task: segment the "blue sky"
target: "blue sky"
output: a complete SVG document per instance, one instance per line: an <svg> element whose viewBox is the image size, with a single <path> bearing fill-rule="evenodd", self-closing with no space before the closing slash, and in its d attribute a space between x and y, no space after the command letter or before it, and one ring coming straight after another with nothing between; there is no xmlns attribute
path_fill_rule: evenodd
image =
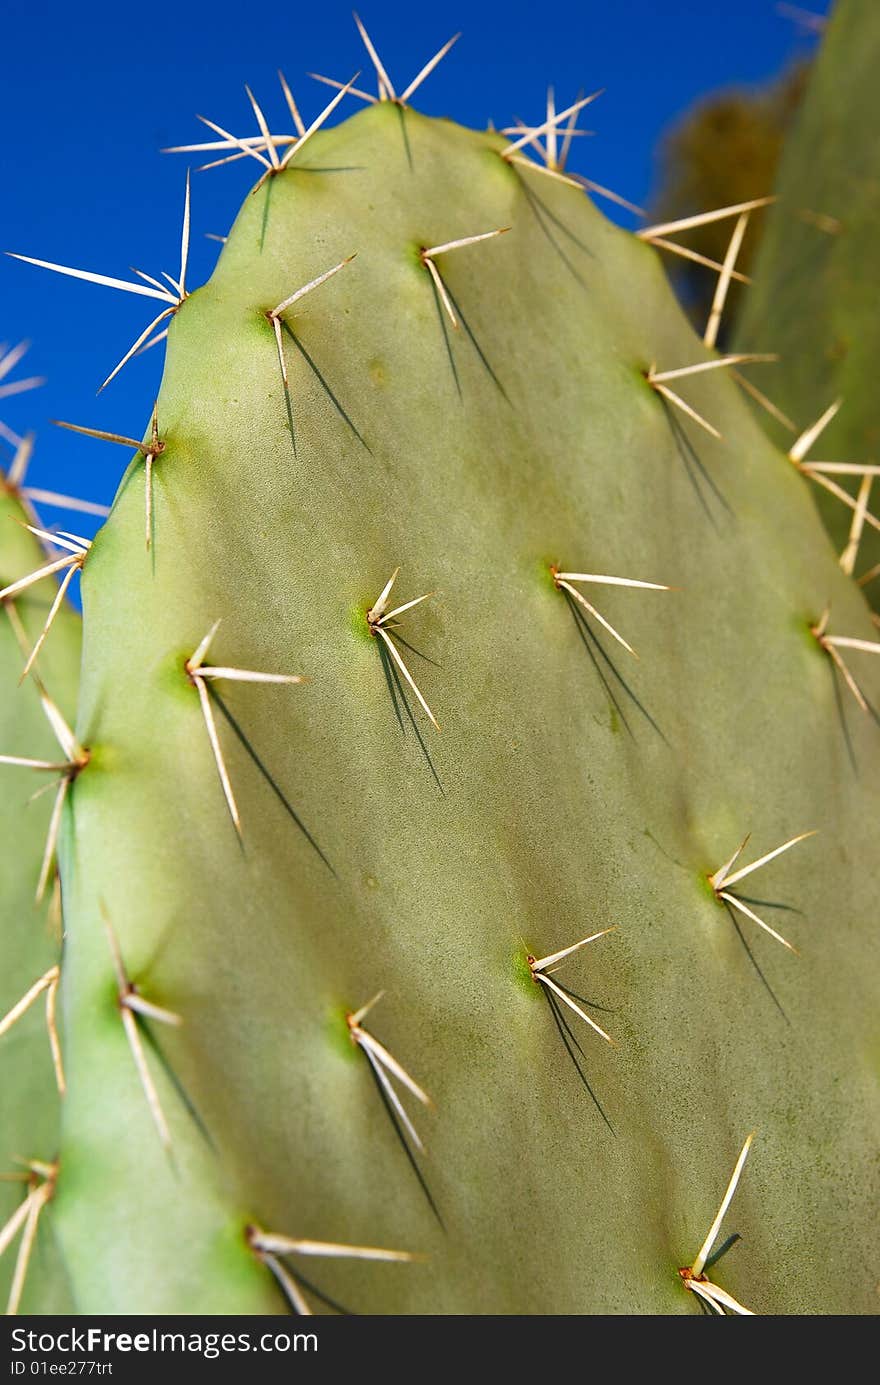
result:
<svg viewBox="0 0 880 1385"><path fill-rule="evenodd" d="M308 120L325 104L328 92L305 76L310 69L345 79L369 65L346 4L336 0L310 5L231 5L228 0L154 0L149 7L102 3L30 3L8 0L1 22L5 193L0 218L0 247L121 277L132 264L151 272L176 271L186 159L159 153L163 145L201 139L197 111L238 132L254 129L243 86L249 82L276 127L287 128L275 68L282 66ZM589 113L597 138L577 142L571 167L641 203L650 196L657 142L666 127L702 94L724 86L760 83L814 43L772 0L558 0L546 5L452 0L433 6L362 0L360 14L399 90L448 37L461 28L463 37L414 99L420 109L479 127L520 117L539 122L547 83L553 81L561 105L574 99L579 89L607 89ZM141 437L161 373L162 347L132 362L98 399L96 387L148 320L152 301L61 278L5 258L0 263L0 338L34 343L20 370L47 376L44 389L0 402L0 418L15 430L38 432L31 483L109 503L127 457L123 450L58 431L47 422L54 416ZM253 178L242 163L194 176L191 286L208 278L218 247L204 232L224 233ZM826 12L829 0L802 0L812 12ZM72 526L89 535L95 524L77 516ZM45 509L46 520L60 522L62 514ZM11 455L0 441L0 460Z"/></svg>

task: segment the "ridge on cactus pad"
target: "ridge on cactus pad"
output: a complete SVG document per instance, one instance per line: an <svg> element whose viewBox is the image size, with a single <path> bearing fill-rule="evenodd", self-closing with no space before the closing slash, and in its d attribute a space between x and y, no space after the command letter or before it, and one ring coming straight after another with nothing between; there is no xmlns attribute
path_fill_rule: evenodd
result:
<svg viewBox="0 0 880 1385"><path fill-rule="evenodd" d="M837 565L803 479L765 437L718 356L697 340L676 305L654 247L607 222L578 187L508 156L509 142L384 100L313 136L282 168L270 163L239 213L210 281L181 300L169 321L148 548L144 532L145 452L136 452L82 568L85 639L76 739L89 755L65 802L61 857L66 939L61 981L67 1082L56 1189L39 1231L59 1246L76 1312L641 1313L870 1313L874 1248L867 1210L876 1194L876 832L880 730L851 694L822 637L872 641L865 598ZM870 650L846 646L843 656L869 703L879 688ZM721 1260L698 1248L709 1226L742 1238ZM753 1129L752 1154L732 1201L731 1168ZM711 1222L726 1187L724 1228Z"/></svg>

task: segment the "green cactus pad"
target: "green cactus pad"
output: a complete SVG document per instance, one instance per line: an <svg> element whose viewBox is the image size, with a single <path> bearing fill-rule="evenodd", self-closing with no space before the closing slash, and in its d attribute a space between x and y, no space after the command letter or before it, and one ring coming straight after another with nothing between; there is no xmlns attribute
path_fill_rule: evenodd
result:
<svg viewBox="0 0 880 1385"><path fill-rule="evenodd" d="M647 374L710 359L678 311L654 250L608 223L577 189L502 159L503 140L381 102L328 132L247 198L210 282L184 301L172 322L157 421L166 448L153 466L153 541L144 548L144 458L135 456L84 567L85 651L77 735L92 757L72 787L61 855L68 937L63 976L68 1085L57 1194L46 1216L63 1250L78 1312L285 1311L287 1306L256 1233L418 1252L413 1264L290 1256L284 1262L313 1310L367 1313L697 1313L677 1270L694 1262L748 1131L759 1134L723 1231L743 1236L710 1276L755 1313L871 1312L869 1215L876 1167L870 1102L877 1057L874 1006L878 728L849 695L811 629L831 600L831 633L871 638L865 600L835 563L803 479L767 440L722 368L671 383L724 437L716 442L648 384ZM122 1024L105 916L141 997L182 1017L179 1027L137 1020L172 1145L165 1153ZM801 951L797 957L717 896L706 880L751 832L742 865L807 830L818 829L733 890ZM418 1153L347 1017L383 992L361 1024L433 1101L430 1109L387 1073L426 1148ZM613 575L676 588L663 591L572 583L640 654L637 661L559 583L564 572ZM432 592L384 629L443 731L432 726L379 630L376 598L399 566L385 612ZM528 964L613 927L548 973L615 1042L610 1046ZM283 388L271 312L296 290L355 253L357 257L282 315L288 391ZM307 675L301 687L199 677L204 666ZM209 740L203 705L210 706L242 825L236 834ZM420 252L508 226L508 233L435 256L456 328ZM875 697L870 655L851 653L861 683ZM202 665L191 656L220 619Z"/></svg>

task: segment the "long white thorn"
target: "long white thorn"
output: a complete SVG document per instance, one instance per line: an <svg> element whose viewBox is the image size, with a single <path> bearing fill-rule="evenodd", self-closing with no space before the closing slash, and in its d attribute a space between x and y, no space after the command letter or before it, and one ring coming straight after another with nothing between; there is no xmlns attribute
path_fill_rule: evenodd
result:
<svg viewBox="0 0 880 1385"><path fill-rule="evenodd" d="M271 310L270 316L277 317L306 295L326 282L333 277L356 257L356 252L301 287Z"/></svg>
<svg viewBox="0 0 880 1385"><path fill-rule="evenodd" d="M568 582L558 577L557 585L568 593L591 615L634 657L639 657L634 649L619 633L577 589Z"/></svg>
<svg viewBox="0 0 880 1385"><path fill-rule="evenodd" d="M586 1012L571 996L543 972L534 971L535 979L548 988L566 1005L584 1021L601 1037L612 1046L616 1046L615 1042Z"/></svg>
<svg viewBox="0 0 880 1385"><path fill-rule="evenodd" d="M430 1107L432 1103L430 1098L386 1048L371 1034L360 1028L357 1037L358 1041L394 1076L424 1105Z"/></svg>
<svg viewBox="0 0 880 1385"><path fill-rule="evenodd" d="M405 1109L398 1095L378 1060L367 1045L361 1042L360 1044L378 1082L384 1094L411 1140L420 1153L424 1153L424 1146L412 1121Z"/></svg>
<svg viewBox="0 0 880 1385"><path fill-rule="evenodd" d="M158 315L138 337L134 343L102 383L98 391L99 394L116 376L133 356L137 353L144 342L159 323L176 312L180 302L175 298L172 306L166 309Z"/></svg>
<svg viewBox="0 0 880 1385"><path fill-rule="evenodd" d="M651 371L648 376L649 383L653 385L671 380L745 363L770 362L778 360L778 355L771 353L734 353L711 360L660 372Z"/></svg>
<svg viewBox="0 0 880 1385"><path fill-rule="evenodd" d="M15 1316L18 1312L35 1239L40 1215L51 1193L51 1184L44 1183L31 1194L28 1200L28 1211L18 1255L6 1310L6 1316Z"/></svg>
<svg viewBox="0 0 880 1385"><path fill-rule="evenodd" d="M376 71L379 81L380 99L397 100L395 89L369 36L357 13L354 13L354 18L361 37ZM383 98L383 88L385 94Z"/></svg>
<svg viewBox="0 0 880 1385"><path fill-rule="evenodd" d="M803 461L813 444L836 415L842 404L842 399L838 398L823 412L817 420L799 435L788 454L790 460L797 463Z"/></svg>
<svg viewBox="0 0 880 1385"><path fill-rule="evenodd" d="M275 1256L267 1252L261 1252L260 1257L277 1281L291 1306L298 1315L305 1316L313 1315L310 1307L291 1273L287 1269Z"/></svg>
<svg viewBox="0 0 880 1385"><path fill-rule="evenodd" d="M191 677L199 696L204 721L224 795L233 824L238 835L241 836L241 824L236 802L222 752L217 731L209 694L203 680L198 673L192 673Z"/></svg>
<svg viewBox="0 0 880 1385"><path fill-rule="evenodd" d="M376 626L375 631L378 637L382 639L389 653L407 682L425 713L437 731L441 729L433 713L411 675L403 659L388 632L380 626Z"/></svg>
<svg viewBox="0 0 880 1385"><path fill-rule="evenodd" d="M156 1087L150 1074L142 1041L135 1016L126 1004L120 1004L120 1016L151 1115L162 1143L166 1150L170 1150L171 1146L170 1132L163 1112Z"/></svg>
<svg viewBox="0 0 880 1385"><path fill-rule="evenodd" d="M154 298L177 304L177 299L169 290L159 290L144 284L138 284L91 272L77 269L10 252L6 252L12 258L71 277L135 294Z"/></svg>
<svg viewBox="0 0 880 1385"><path fill-rule="evenodd" d="M41 650L64 599L68 588L79 566L75 562L70 564L60 584L41 632L28 658L19 680L20 683L26 678Z"/></svg>
<svg viewBox="0 0 880 1385"><path fill-rule="evenodd" d="M259 126L271 164L276 169L280 167L277 151L262 110L248 85L246 85L245 89Z"/></svg>
<svg viewBox="0 0 880 1385"><path fill-rule="evenodd" d="M296 153L298 153L315 132L322 126L343 99L352 89L352 85L358 74L355 75L349 82L340 88L336 95L320 113L296 142L290 145L281 160L280 167L285 169Z"/></svg>
<svg viewBox="0 0 880 1385"><path fill-rule="evenodd" d="M748 224L749 215L746 211L739 216L733 231L717 283L709 317L703 338L704 345L710 348L715 347L733 271Z"/></svg>
<svg viewBox="0 0 880 1385"><path fill-rule="evenodd" d="M401 105L405 104L441 61L461 36L460 32L451 37L423 67L398 99Z"/></svg>
<svg viewBox="0 0 880 1385"><path fill-rule="evenodd" d="M259 1232L253 1239L253 1244L258 1250L279 1255L295 1254L323 1258L345 1258L383 1262L408 1263L420 1258L411 1252L375 1247L353 1245L294 1238L272 1233Z"/></svg>
<svg viewBox="0 0 880 1385"><path fill-rule="evenodd" d="M43 900L56 852L64 803L70 783L69 772L60 780L53 805L35 898L38 904Z"/></svg>
<svg viewBox="0 0 880 1385"><path fill-rule="evenodd" d="M444 308L450 320L453 329L458 330L458 321L448 292L441 276L433 260L427 256L423 256L423 262L428 270L442 302Z"/></svg>
<svg viewBox="0 0 880 1385"><path fill-rule="evenodd" d="M671 403L700 426L715 439L721 440L722 434L679 395L663 383L657 383L656 378L650 382L653 388Z"/></svg>
<svg viewBox="0 0 880 1385"><path fill-rule="evenodd" d="M186 296L186 274L188 262L190 235L191 187L190 173L187 169L184 208L182 227L179 283L180 301Z"/></svg>
<svg viewBox="0 0 880 1385"><path fill-rule="evenodd" d="M525 144L531 142L535 136L549 133L551 128L556 129L561 122L590 104L602 94L602 88L574 103L563 111L553 114L552 118L535 127L530 127L528 131L502 151L502 157L508 158Z"/></svg>
<svg viewBox="0 0 880 1385"><path fill-rule="evenodd" d="M634 233L638 238L648 240L704 225L769 205L777 199L773 196L760 198L680 219L640 229Z"/></svg>
<svg viewBox="0 0 880 1385"><path fill-rule="evenodd" d="M306 129L297 105L290 87L283 72L279 68L278 75L283 94L290 113L298 136L304 135Z"/></svg>
<svg viewBox="0 0 880 1385"><path fill-rule="evenodd" d="M734 884L743 879L776 857L785 852L800 842L818 833L818 828L813 830L799 834L733 874L727 876L724 882L727 888L731 888Z"/></svg>
<svg viewBox="0 0 880 1385"><path fill-rule="evenodd" d="M458 239L429 248L422 251L422 258L428 259L443 253L495 238L509 231L511 227L504 227Z"/></svg>
<svg viewBox="0 0 880 1385"><path fill-rule="evenodd" d="M601 574L596 574L565 572L559 572L555 575L560 579L564 579L570 582L575 582L579 581L605 585L668 591L673 589L667 585Z"/></svg>
<svg viewBox="0 0 880 1385"><path fill-rule="evenodd" d="M270 160L260 153L258 149L240 139L205 117L200 115L196 117L216 133L221 135L224 140L229 141L231 145L236 147L245 155L253 158L263 166L268 171L272 171L273 166Z"/></svg>
<svg viewBox="0 0 880 1385"><path fill-rule="evenodd" d="M44 992L57 980L59 973L59 967L55 965L36 981L0 1021L0 1037L8 1033L17 1022Z"/></svg>
<svg viewBox="0 0 880 1385"><path fill-rule="evenodd" d="M775 939L796 955L798 955L798 950L778 932L769 925L752 910L737 896L723 889L718 892L718 896L758 925Z"/></svg>
<svg viewBox="0 0 880 1385"><path fill-rule="evenodd" d="M564 960L589 944L615 930L618 925L614 925L589 936L561 950L534 961L531 965L533 971L542 971Z"/></svg>
<svg viewBox="0 0 880 1385"><path fill-rule="evenodd" d="M747 1157L756 1132L752 1131L747 1137L738 1158L721 1203L704 1242L699 1251L691 1267L691 1273L696 1276L702 1275L707 1258L708 1259L726 1213L736 1190Z"/></svg>

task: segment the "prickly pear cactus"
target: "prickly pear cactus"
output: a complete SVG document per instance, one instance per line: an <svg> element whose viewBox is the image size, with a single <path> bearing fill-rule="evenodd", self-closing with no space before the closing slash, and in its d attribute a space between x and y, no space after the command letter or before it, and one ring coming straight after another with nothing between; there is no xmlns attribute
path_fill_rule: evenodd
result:
<svg viewBox="0 0 880 1385"><path fill-rule="evenodd" d="M76 737L82 759L66 800L61 859L67 934L62 980L67 1091L56 1191L39 1224L61 1247L77 1311L471 1313L871 1312L874 1248L866 1212L875 1195L877 725L856 704L833 658L871 694L871 654L834 641L872 637L865 599L837 566L803 480L767 440L716 356L697 341L675 304L654 249L607 222L575 186L519 163L503 136L469 131L386 100L319 134L247 198L210 281L175 308L157 416L84 563L85 656ZM702 1245L747 1134L754 1145L723 1226ZM743 1239L713 1264L730 1231Z"/></svg>
<svg viewBox="0 0 880 1385"><path fill-rule="evenodd" d="M57 970L61 955L60 895L54 887L54 869L41 886L44 850L53 810L52 793L32 801L36 785L26 767L5 768L0 804L0 915L4 935L0 995L0 1172L0 1226L15 1215L31 1188L45 1182L43 1175L28 1164L51 1165L57 1156L60 1121L59 1085L63 1086L63 1064L53 1062L50 1023L57 996ZM55 760L58 752L37 685L31 678L20 684L23 663L38 637L56 594L50 577L0 602L0 750L16 749L22 757ZM0 1260L0 1302L32 1311L65 1313L73 1310L63 1263L53 1236L42 1235L36 1240L29 1265L11 1249ZM11 470L8 477L0 473L0 589L5 589L49 561L36 538L21 527L35 518ZM72 721L75 714L81 635L79 617L66 604L60 611L39 662L40 675L65 716ZM18 463L25 461L29 440L19 448ZM28 995L33 997L19 1016L14 1011Z"/></svg>
<svg viewBox="0 0 880 1385"><path fill-rule="evenodd" d="M877 67L880 56L880 12L858 0L837 0L797 124L786 146L778 184L779 200L770 213L755 270L755 283L745 298L736 336L739 348L778 351L781 360L773 375L772 399L803 429L838 398L843 403L816 444L815 458L831 460L833 469L820 473L814 496L837 549L845 552L860 488L871 486L856 469L880 465L880 411L875 383L880 334L871 296L864 287L877 279L880 215L880 156L874 133L878 127ZM858 522L864 530L855 574L876 606L880 571L880 532L875 493L866 495L868 514ZM774 438L788 448L783 427L764 416Z"/></svg>

